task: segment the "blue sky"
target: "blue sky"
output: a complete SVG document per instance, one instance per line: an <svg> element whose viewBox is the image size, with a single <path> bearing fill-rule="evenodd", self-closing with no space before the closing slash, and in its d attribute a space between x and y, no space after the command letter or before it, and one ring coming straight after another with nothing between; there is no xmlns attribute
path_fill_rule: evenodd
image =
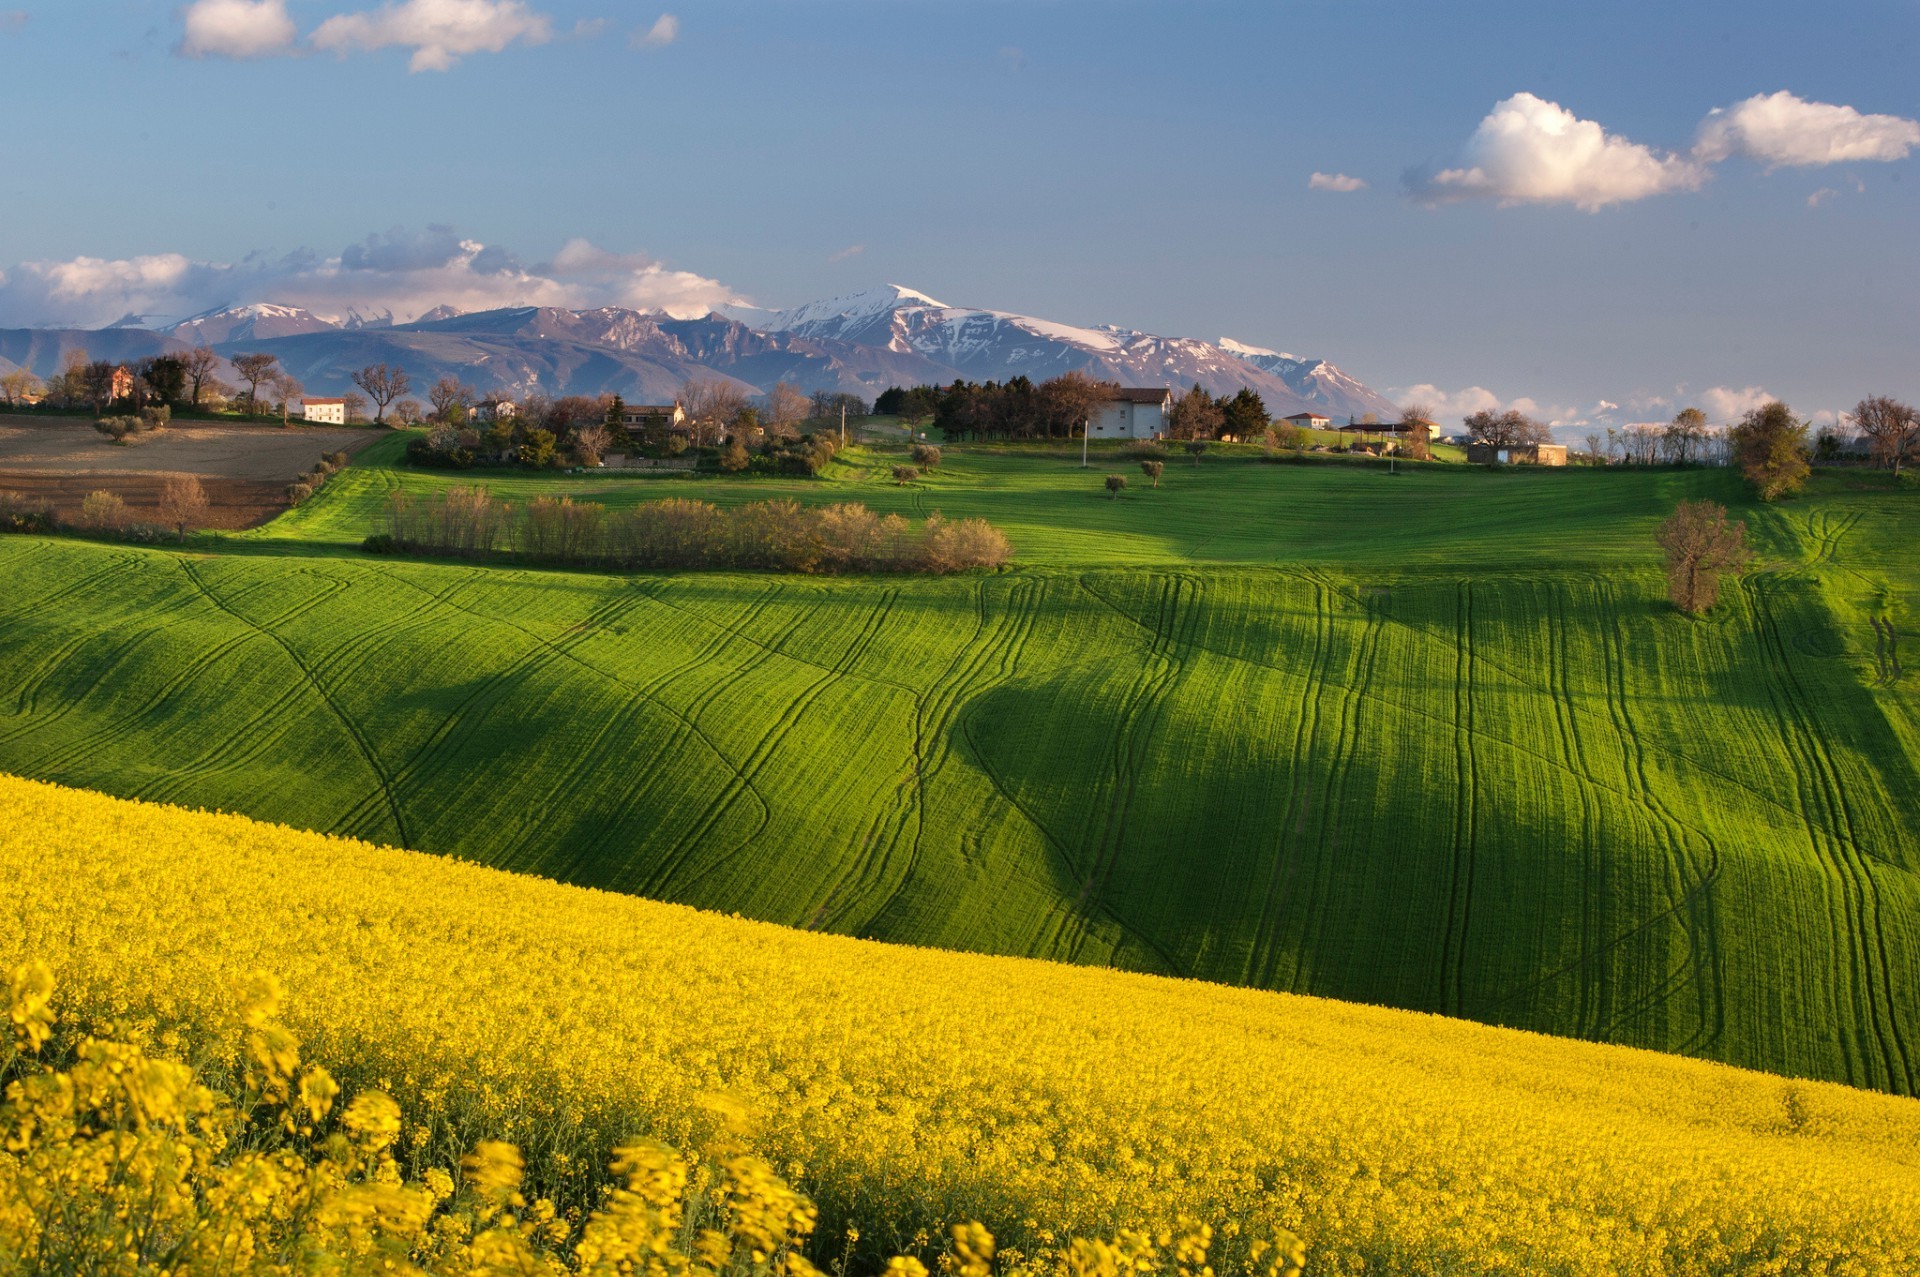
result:
<svg viewBox="0 0 1920 1277"><path fill-rule="evenodd" d="M1920 3L1205 3L767 0L760 3L618 5L576 0L0 0L0 51L13 112L0 232L0 323L105 323L129 311L164 317L223 301L290 300L323 308L624 301L695 309L727 296L777 307L896 281L958 304L1262 345L1330 358L1372 385L1454 407L1519 402L1565 422L1662 418L1687 401L1724 416L1765 392L1808 412L1839 410L1870 391L1920 398Z"/></svg>

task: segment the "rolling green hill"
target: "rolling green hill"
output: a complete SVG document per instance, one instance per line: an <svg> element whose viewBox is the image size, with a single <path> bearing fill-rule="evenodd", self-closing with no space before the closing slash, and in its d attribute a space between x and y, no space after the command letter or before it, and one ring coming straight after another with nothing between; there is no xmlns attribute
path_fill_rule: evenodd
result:
<svg viewBox="0 0 1920 1277"><path fill-rule="evenodd" d="M1810 499L1755 511L1723 473L1420 471L1393 479L1369 467L1171 460L1159 492L1137 485L1117 502L1068 460L1010 450L957 453L927 485L893 487L885 454L855 454L829 482L539 477L492 481L511 496L566 491L615 504L670 494L731 501L777 493L991 518L1014 536L1022 567L982 578L821 580L735 574L628 577L369 559L349 549L374 524L384 490L472 481L370 465L345 472L314 502L257 533L176 552L25 538L0 540L1 770L129 795L211 806L805 927L929 945L1062 958L1430 1010L1911 1093L1920 1078L1920 782L1913 701L1887 653L1919 581L1906 555L1920 496L1831 479ZM1741 503L1766 562L1701 623L1665 605L1650 532L1676 499L1697 494Z"/></svg>

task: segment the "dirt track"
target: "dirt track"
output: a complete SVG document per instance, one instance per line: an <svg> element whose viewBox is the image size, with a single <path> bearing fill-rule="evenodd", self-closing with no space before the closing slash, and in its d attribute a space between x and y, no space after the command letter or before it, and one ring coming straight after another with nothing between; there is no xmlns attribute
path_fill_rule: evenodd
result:
<svg viewBox="0 0 1920 1277"><path fill-rule="evenodd" d="M72 516L90 491L116 492L139 516L157 519L157 503L165 475L185 473L199 477L212 505L204 527L239 528L265 522L287 506L286 484L306 474L322 455L334 451L357 451L381 436L368 429L291 428L186 423L123 446L110 441L87 422L0 415L0 491L12 491L52 505L58 515Z"/></svg>

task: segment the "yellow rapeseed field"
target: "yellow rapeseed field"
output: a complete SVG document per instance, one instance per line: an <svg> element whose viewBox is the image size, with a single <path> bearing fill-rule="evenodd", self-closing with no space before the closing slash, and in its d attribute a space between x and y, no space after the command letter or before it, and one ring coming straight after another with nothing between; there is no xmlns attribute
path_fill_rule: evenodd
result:
<svg viewBox="0 0 1920 1277"><path fill-rule="evenodd" d="M0 969L38 959L55 973L60 1032L112 1036L210 1070L245 1068L232 1047L241 992L267 972L285 984L284 1023L348 1095L379 1089L406 1115L392 1148L410 1176L458 1166L487 1138L522 1149L528 1190L576 1216L601 1207L612 1151L644 1136L684 1150L709 1145L721 1120L820 1207L816 1261L936 1252L951 1225L978 1219L1001 1240L1001 1264L1080 1238L1212 1224L1219 1270L1249 1268L1254 1242L1289 1229L1304 1239L1311 1274L1912 1274L1920 1271L1920 1102L1401 1012L1034 962L897 948L756 924L217 815L188 813L0 777Z"/></svg>

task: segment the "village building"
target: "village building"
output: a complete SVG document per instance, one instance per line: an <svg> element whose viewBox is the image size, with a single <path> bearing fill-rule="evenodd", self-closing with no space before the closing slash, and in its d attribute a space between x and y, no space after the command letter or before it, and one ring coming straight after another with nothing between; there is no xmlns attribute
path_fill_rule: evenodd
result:
<svg viewBox="0 0 1920 1277"><path fill-rule="evenodd" d="M1567 464L1568 446L1546 443L1534 443L1502 445L1476 441L1467 444L1467 461L1472 464L1497 465L1518 464L1563 467Z"/></svg>
<svg viewBox="0 0 1920 1277"><path fill-rule="evenodd" d="M1173 397L1170 389L1114 387L1107 390L1105 399L1094 406L1087 429L1087 438L1151 440L1166 436Z"/></svg>
<svg viewBox="0 0 1920 1277"><path fill-rule="evenodd" d="M302 417L305 421L313 424L346 425L346 402L344 398L301 398Z"/></svg>
<svg viewBox="0 0 1920 1277"><path fill-rule="evenodd" d="M1331 427L1331 418L1311 411L1291 414L1282 419L1289 424L1303 429L1324 430Z"/></svg>
<svg viewBox="0 0 1920 1277"><path fill-rule="evenodd" d="M511 420L517 416L517 404L513 401L505 399L485 399L475 406L474 413L476 420L488 422Z"/></svg>
<svg viewBox="0 0 1920 1277"><path fill-rule="evenodd" d="M622 404L621 424L629 429L653 427L679 431L688 429L688 417L682 404L677 401L666 405L648 405Z"/></svg>
<svg viewBox="0 0 1920 1277"><path fill-rule="evenodd" d="M135 387L135 375L129 367L123 364L114 368L110 386L110 399L115 401L125 399L132 395Z"/></svg>

